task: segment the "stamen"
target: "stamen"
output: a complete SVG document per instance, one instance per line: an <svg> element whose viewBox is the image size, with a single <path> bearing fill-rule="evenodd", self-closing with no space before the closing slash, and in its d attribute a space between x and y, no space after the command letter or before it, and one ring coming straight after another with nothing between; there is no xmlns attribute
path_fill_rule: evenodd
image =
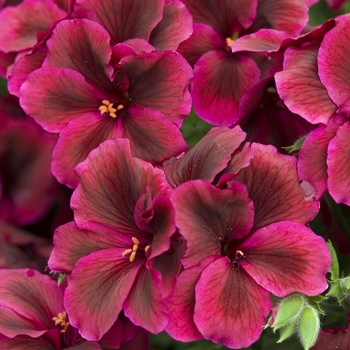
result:
<svg viewBox="0 0 350 350"><path fill-rule="evenodd" d="M134 237L131 238L134 244L132 248L133 249L126 249L122 254L122 256L126 256L126 255L130 254L129 261L132 262L135 260L136 254L138 248L140 243L138 239Z"/></svg>
<svg viewBox="0 0 350 350"><path fill-rule="evenodd" d="M244 254L241 250L237 250L236 253L236 257L239 258L244 256Z"/></svg>
<svg viewBox="0 0 350 350"><path fill-rule="evenodd" d="M147 245L145 248L145 252L146 252L150 249L151 245Z"/></svg>
<svg viewBox="0 0 350 350"><path fill-rule="evenodd" d="M227 39L226 37L226 42L227 46L231 48L233 41L232 39L228 37Z"/></svg>
<svg viewBox="0 0 350 350"><path fill-rule="evenodd" d="M57 317L54 317L51 319L55 322L55 326L60 325L63 329L59 332L64 333L66 332L68 327L70 323L66 321L67 315L65 311L61 312L63 313L59 313Z"/></svg>
<svg viewBox="0 0 350 350"><path fill-rule="evenodd" d="M113 107L113 103L109 103L111 102L108 100L103 100L101 105L98 110L100 111L101 115L106 113L109 114L110 117L115 118L117 117L116 112L122 108L124 107L122 105L118 105L118 107L116 108ZM119 107L122 106L121 108Z"/></svg>

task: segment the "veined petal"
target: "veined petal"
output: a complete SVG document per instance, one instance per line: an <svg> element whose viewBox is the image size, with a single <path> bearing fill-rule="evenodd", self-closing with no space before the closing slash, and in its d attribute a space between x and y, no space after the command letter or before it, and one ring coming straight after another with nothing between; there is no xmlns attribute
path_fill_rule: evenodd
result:
<svg viewBox="0 0 350 350"><path fill-rule="evenodd" d="M338 125L336 125L331 119L327 126L321 125L307 136L299 152L298 165L298 173L301 179L309 182L315 189L317 193L316 199L320 199L321 197L327 189L327 166L326 162L329 142L335 136Z"/></svg>
<svg viewBox="0 0 350 350"><path fill-rule="evenodd" d="M42 338L33 338L29 336L25 335L20 335L13 338L9 338L5 337L0 334L0 345L3 349L20 350L38 350L36 349L45 350L56 350L56 348L50 343L46 340ZM93 347L91 350L95 350Z"/></svg>
<svg viewBox="0 0 350 350"><path fill-rule="evenodd" d="M159 287L161 278L159 272L151 269L141 268L136 278L135 283L123 305L123 309L126 316L135 324L144 328L153 333L158 333L163 331L168 322L168 315L166 306Z"/></svg>
<svg viewBox="0 0 350 350"><path fill-rule="evenodd" d="M293 36L298 36L307 24L309 18L308 15L308 8L305 3L305 0L259 0L256 18L254 23L250 29L252 32L262 28L271 28L285 32Z"/></svg>
<svg viewBox="0 0 350 350"><path fill-rule="evenodd" d="M228 128L213 128L191 149L184 155L177 159L171 161L163 167L165 173L168 181L173 188L189 180L202 179L212 183L216 175L225 168L230 160L232 155L245 138L245 134L239 126L232 129Z"/></svg>
<svg viewBox="0 0 350 350"><path fill-rule="evenodd" d="M248 91L254 85L259 82L260 76L260 71L253 59L245 55L241 55L237 57L223 51L213 50L204 54L196 63L194 67L194 78L192 86L192 92L193 102L195 110L200 117L211 124L219 126L230 126L238 120L238 112L239 102L244 93Z"/></svg>
<svg viewBox="0 0 350 350"><path fill-rule="evenodd" d="M188 147L178 127L160 112L152 109L139 106L133 106L128 108L126 114L123 118L123 129L125 137L129 139L132 155L150 162L154 164L161 164L166 160L183 152L187 151Z"/></svg>
<svg viewBox="0 0 350 350"><path fill-rule="evenodd" d="M129 39L138 38L149 40L150 34L152 30L162 18L164 4L164 0L152 0L145 2L142 0L127 1L129 0L106 0L102 1L96 0L77 0L77 8L89 9L97 15L99 23L107 30L111 37L111 46Z"/></svg>
<svg viewBox="0 0 350 350"><path fill-rule="evenodd" d="M253 22L256 15L258 0L246 1L240 1L242 0L234 1L227 0L221 1L209 0L202 2L199 7L197 0L183 0L192 15L195 23L196 22L207 24L213 27L223 36L229 37L233 34L234 30L240 29L241 27L248 28Z"/></svg>
<svg viewBox="0 0 350 350"><path fill-rule="evenodd" d="M239 260L239 264L244 270L248 274L260 285L265 289L277 296L282 297L294 292L299 292L311 296L321 294L328 286L325 276L329 268L331 261L330 253L323 238L318 236L305 226L294 222L286 221L269 225L258 230L245 241L240 247L244 254L243 258Z"/></svg>
<svg viewBox="0 0 350 350"><path fill-rule="evenodd" d="M110 248L120 248L127 249L130 245L130 238L109 227L91 222L88 223L79 229L74 221L61 226L56 230L53 238L54 246L48 262L50 269L56 272L70 274L74 268L76 262L81 258L88 255L92 252Z"/></svg>
<svg viewBox="0 0 350 350"><path fill-rule="evenodd" d="M204 258L211 255L221 255L223 241L230 240L236 238L241 238L248 234L253 224L253 206L247 195L245 188L239 184L234 185L234 188L227 190L220 190L203 180L195 180L186 182L175 189L171 197L176 213L176 224L187 243L187 248L183 263L186 268L196 265Z"/></svg>
<svg viewBox="0 0 350 350"><path fill-rule="evenodd" d="M339 126L333 139L329 142L327 158L328 174L328 188L331 195L337 203L345 203L346 205L350 205L350 180L349 176L350 172L349 166L350 166L349 162L350 150L349 146L350 126L349 121L344 124Z"/></svg>
<svg viewBox="0 0 350 350"><path fill-rule="evenodd" d="M209 264L203 271L195 287L196 295L196 299L194 321L200 332L206 339L209 339L216 343L220 343L230 348L240 348L247 347L259 338L264 326L266 318L270 311L271 305L269 293L254 282L242 269L232 266L230 261L225 256Z"/></svg>
<svg viewBox="0 0 350 350"><path fill-rule="evenodd" d="M58 23L52 35L51 39L47 41L48 53L46 59L43 64L43 66L59 68L68 68L76 71L83 75L86 79L95 85L103 87L110 84L110 78L113 72L113 68L108 63L111 57L110 38L107 31L103 27L97 23L86 19L79 19L75 18L68 21L62 21Z"/></svg>
<svg viewBox="0 0 350 350"><path fill-rule="evenodd" d="M275 77L277 90L286 105L292 112L300 115L311 123L315 124L322 123L326 124L337 108L329 97L326 89L322 84L318 75L317 66L317 56L319 47L319 43L310 43L309 45L305 45L301 48L290 48L286 50L284 60L284 67L283 71L276 73Z"/></svg>
<svg viewBox="0 0 350 350"><path fill-rule="evenodd" d="M130 82L129 94L133 102L144 107L159 111L178 126L180 126L184 117L188 116L191 106L191 97L188 90L189 85L193 76L192 69L183 57L179 53L170 51L163 51L161 52L144 53L138 56L127 56L122 59L119 67L127 72Z"/></svg>
<svg viewBox="0 0 350 350"><path fill-rule="evenodd" d="M219 257L210 256L201 261L200 265L192 267L183 271L180 275L178 279L174 290L166 300L169 312L169 322L165 330L174 339L186 342L194 341L202 338L202 336L198 330L193 320L195 303L196 300L195 295L195 286L204 268L209 264L219 258Z"/></svg>
<svg viewBox="0 0 350 350"><path fill-rule="evenodd" d="M318 58L318 64L319 74L321 81L326 88L330 97L337 106L340 107L350 100L350 89L348 83L350 79L350 61L348 58L350 54L348 43L350 39L350 18L348 14L344 16L339 18L335 27L327 33L326 33L320 46Z"/></svg>
<svg viewBox="0 0 350 350"><path fill-rule="evenodd" d="M74 168L87 157L89 153L103 142L109 139L117 137L124 137L121 123L112 118L107 115L102 115L97 111L88 113L70 121L61 131L59 137L52 155L52 164L51 169L53 174L59 182L71 188L76 188L79 182L77 177L74 172Z"/></svg>
<svg viewBox="0 0 350 350"><path fill-rule="evenodd" d="M0 12L0 22L2 26L2 30L0 32L0 50L7 53L13 51L18 52L33 47L37 41L37 33L46 31L52 23L66 16L66 12L62 10L51 0L46 1L34 0L27 0L16 6L8 6Z"/></svg>
<svg viewBox="0 0 350 350"><path fill-rule="evenodd" d="M97 341L107 332L117 319L122 307L123 302L127 297L133 284L139 270L142 265L136 262L130 262L127 258L121 255L125 249L110 248L95 252L87 256L82 258L76 263L67 289L65 293L65 307L70 317L70 321L73 326L79 329L80 334L88 340Z"/></svg>
<svg viewBox="0 0 350 350"><path fill-rule="evenodd" d="M274 222L289 220L298 222L304 224L311 221L316 215L319 209L318 202L312 199L307 199L299 180L296 169L296 161L295 157L279 154L274 146L266 145L262 145L253 143L251 146L254 156L249 166L241 171L234 180L243 183L247 188L250 198L254 201L255 217L254 230Z"/></svg>
<svg viewBox="0 0 350 350"><path fill-rule="evenodd" d="M20 89L20 104L27 114L31 116L44 128L48 131L53 132L58 132L72 120L83 114L94 111L98 111L101 101L108 97L86 81L82 75L70 69L42 68L31 73Z"/></svg>
<svg viewBox="0 0 350 350"><path fill-rule="evenodd" d="M164 50L176 50L181 42L189 38L193 31L193 22L192 17L187 8L181 1L175 0L165 0L164 5L163 16L161 20L153 30L152 30L149 42L159 51Z"/></svg>

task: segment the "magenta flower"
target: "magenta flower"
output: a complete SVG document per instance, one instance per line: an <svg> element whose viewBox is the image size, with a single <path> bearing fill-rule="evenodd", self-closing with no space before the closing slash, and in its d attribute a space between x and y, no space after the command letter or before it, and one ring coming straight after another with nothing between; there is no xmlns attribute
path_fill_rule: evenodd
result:
<svg viewBox="0 0 350 350"><path fill-rule="evenodd" d="M307 21L307 8L304 1L259 1L255 0L245 1L223 1L219 3L215 1L207 1L199 7L197 2L193 0L184 1L193 17L194 23L194 30L192 36L180 45L179 50L194 67L194 78L192 86L192 92L194 107L198 115L211 124L221 126L232 126L239 118L238 112L241 96L261 80L261 71L259 66L251 55L241 54L237 55L231 52L231 45L237 38L258 30L262 28L271 28L284 31L293 36L300 34Z"/></svg>
<svg viewBox="0 0 350 350"><path fill-rule="evenodd" d="M138 55L129 47L123 44L117 45L111 49L109 45L109 35L100 25L90 20L76 20L60 22L55 29L53 37L47 42L48 52L42 68L31 73L21 89L21 105L40 124L49 132L60 132L60 137L53 153L52 171L59 181L75 188L78 181L72 170L78 163L85 159L89 152L106 139L124 137L129 138L133 155L155 163L160 163L165 159L177 155L187 149L186 145L178 128L189 111L191 103L188 87L192 74L191 68L179 54L169 51L146 53ZM118 57L114 66L109 64L113 52L112 62ZM177 66L176 72L171 68Z"/></svg>
<svg viewBox="0 0 350 350"><path fill-rule="evenodd" d="M61 227L56 232L54 238L54 248L48 264L51 269L69 274L69 283L65 296L65 305L70 316L70 321L87 340L99 340L108 330L117 318L121 310L134 324L139 325L154 333L162 331L168 322L167 310L163 298L170 293L180 266L180 261L183 251L181 242L173 235L175 232L173 208L168 197L171 191L163 172L144 161L131 156L128 139L118 139L105 141L96 150L92 151L86 160L77 167L77 172L80 182L73 195L71 204L75 214L75 221Z"/></svg>
<svg viewBox="0 0 350 350"><path fill-rule="evenodd" d="M63 305L63 290L57 286L56 282L32 269L0 269L0 276L1 281L0 288L0 345L2 349L17 349L19 350L31 348L47 350L76 349L93 350L101 349L98 343L92 342L88 342L79 336L77 330L71 326Z"/></svg>
<svg viewBox="0 0 350 350"><path fill-rule="evenodd" d="M289 157L279 155L270 147L252 144L254 156L250 166L242 170L236 179L247 185L233 181L228 183L228 188L220 189L202 180L187 181L175 189L171 197L176 213L176 224L187 243L187 250L182 261L185 269L180 275L174 291L167 300L169 306L170 320L166 330L175 340L192 341L203 337L232 348L247 347L259 338L271 307L269 293L282 297L297 291L309 295L316 295L324 291L327 287L325 276L331 261L325 241L303 225L317 214L316 202L305 198L296 175L295 162ZM300 204L303 208L297 209Z"/></svg>

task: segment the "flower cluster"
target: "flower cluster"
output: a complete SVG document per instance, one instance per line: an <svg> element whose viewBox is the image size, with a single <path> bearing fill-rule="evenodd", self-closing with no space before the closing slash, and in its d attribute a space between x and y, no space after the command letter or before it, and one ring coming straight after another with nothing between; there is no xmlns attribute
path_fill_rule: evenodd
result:
<svg viewBox="0 0 350 350"><path fill-rule="evenodd" d="M312 230L315 217L328 210L333 218L334 208L350 206L349 153L350 73L350 15L343 15L314 28L308 26L308 8L318 1L306 0L102 0L26 0L13 2L0 0L0 75L7 80L8 94L0 99L0 349L147 349L150 335L164 331L174 339L185 342L207 340L234 349L249 347L261 337L264 327L283 317L276 310L288 300L302 300L303 304L294 320L292 333L298 333L305 350L314 345L319 330L320 302L329 284L340 285L340 278L333 273L336 259L323 238L332 238L335 246L341 245L338 235L322 236ZM196 139L195 146L189 149L183 135L191 118L206 124L209 131ZM318 327L304 342L305 327L298 324L307 317L310 308ZM289 326L287 317L281 324L284 330ZM342 5L339 1L330 4L335 9Z"/></svg>

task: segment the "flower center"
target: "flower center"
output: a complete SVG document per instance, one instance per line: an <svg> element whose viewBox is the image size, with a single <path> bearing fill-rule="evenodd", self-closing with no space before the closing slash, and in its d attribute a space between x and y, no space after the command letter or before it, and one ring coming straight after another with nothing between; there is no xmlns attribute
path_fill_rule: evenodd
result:
<svg viewBox="0 0 350 350"><path fill-rule="evenodd" d="M238 39L239 35L238 31L237 33L236 31L231 37L227 37L226 39L226 43L229 49L230 48L231 50L232 43Z"/></svg>
<svg viewBox="0 0 350 350"><path fill-rule="evenodd" d="M55 323L55 326L60 325L63 329L59 332L64 333L65 333L70 323L66 321L67 315L65 311L61 312L63 313L59 313L57 317L53 317L52 319Z"/></svg>
<svg viewBox="0 0 350 350"><path fill-rule="evenodd" d="M129 259L130 262L133 262L135 259L137 251L139 247L140 243L138 239L134 237L131 238L134 244L132 248L133 249L126 249L122 254L122 256L125 256L130 254ZM146 245L144 249L146 253L148 251L151 246L150 245Z"/></svg>
<svg viewBox="0 0 350 350"><path fill-rule="evenodd" d="M117 105L117 107L115 108L113 107L113 103L112 103L108 100L103 100L101 105L98 110L100 111L101 115L104 114L108 114L110 117L115 118L117 117L117 114L115 113L125 107L121 104Z"/></svg>

